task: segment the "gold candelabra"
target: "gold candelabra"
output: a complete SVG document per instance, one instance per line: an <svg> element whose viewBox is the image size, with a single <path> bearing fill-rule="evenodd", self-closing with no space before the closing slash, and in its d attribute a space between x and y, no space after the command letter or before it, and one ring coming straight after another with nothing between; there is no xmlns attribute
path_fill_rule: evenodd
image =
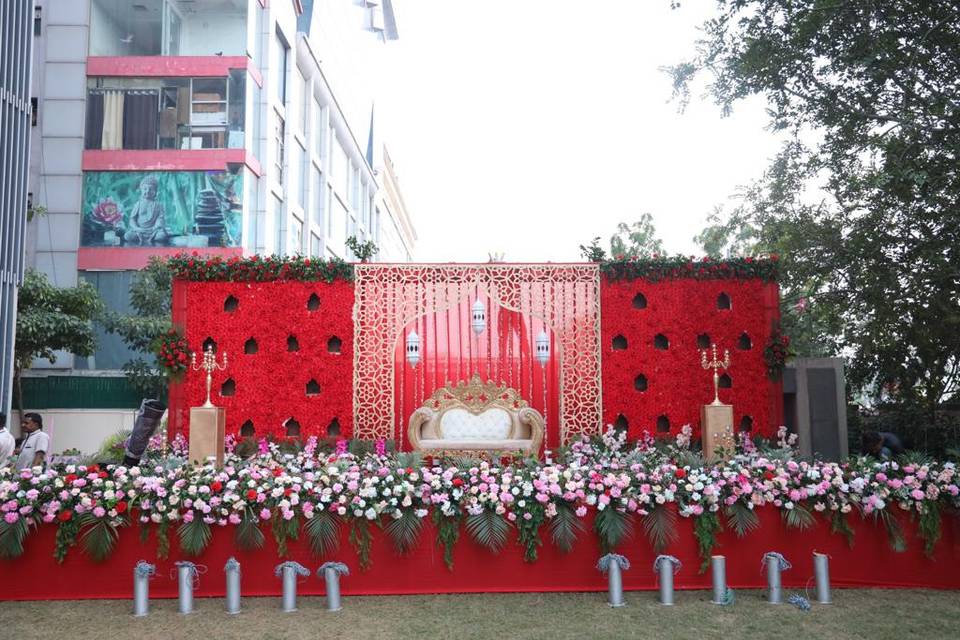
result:
<svg viewBox="0 0 960 640"><path fill-rule="evenodd" d="M719 368L728 369L730 362L729 351L725 349L723 353L723 359L719 360L717 356L717 347L715 343L711 346L712 352L712 358L708 360L707 350L701 350L701 363L703 369L713 369L713 378L715 394L714 401L710 404L715 405L721 405L718 392L719 386Z"/></svg>
<svg viewBox="0 0 960 640"><path fill-rule="evenodd" d="M212 372L217 370L222 371L226 369L227 365L227 356L225 351L223 354L222 361L222 365L218 364L213 349L212 345L209 345L203 355L203 361L198 365L195 352L191 354L191 366L194 371L198 371L202 370L206 371L206 402L202 405L205 409L214 407L210 399L212 379Z"/></svg>

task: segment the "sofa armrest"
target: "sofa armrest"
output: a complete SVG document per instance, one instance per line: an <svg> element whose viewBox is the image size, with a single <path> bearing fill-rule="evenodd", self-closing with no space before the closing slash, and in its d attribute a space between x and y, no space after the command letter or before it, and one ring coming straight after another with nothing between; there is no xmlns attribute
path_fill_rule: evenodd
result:
<svg viewBox="0 0 960 640"><path fill-rule="evenodd" d="M439 439L440 435L435 417L436 413L433 409L426 407L419 407L411 416L409 421L408 436L410 444L412 449L416 450L420 449L420 440L432 440ZM429 433L424 433L424 425L427 425L426 429Z"/></svg>

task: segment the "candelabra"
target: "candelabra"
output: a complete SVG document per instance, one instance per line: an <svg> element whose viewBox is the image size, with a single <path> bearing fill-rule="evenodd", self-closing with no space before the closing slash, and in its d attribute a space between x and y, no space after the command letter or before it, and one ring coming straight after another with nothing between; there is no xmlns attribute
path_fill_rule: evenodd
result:
<svg viewBox="0 0 960 640"><path fill-rule="evenodd" d="M703 369L713 369L713 376L715 395L712 405L721 405L718 394L719 384L719 368L727 369L730 364L729 350L724 350L723 360L719 360L717 356L717 347L715 343L711 347L712 351L712 358L708 360L707 354L707 350L701 350L701 362Z"/></svg>
<svg viewBox="0 0 960 640"><path fill-rule="evenodd" d="M198 365L195 352L191 354L191 368L195 371L206 370L206 401L202 406L205 408L214 408L210 398L213 371L222 371L226 369L227 365L227 357L226 352L223 353L222 364L218 364L212 346L208 346L203 355L203 361Z"/></svg>

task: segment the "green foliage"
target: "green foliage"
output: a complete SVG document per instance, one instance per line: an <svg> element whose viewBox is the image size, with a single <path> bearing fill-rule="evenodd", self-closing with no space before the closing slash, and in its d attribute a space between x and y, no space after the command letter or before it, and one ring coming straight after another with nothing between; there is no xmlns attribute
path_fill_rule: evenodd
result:
<svg viewBox="0 0 960 640"><path fill-rule="evenodd" d="M656 506L642 518L643 529L655 552L659 554L664 552L679 537L676 530L677 516L673 508L665 506Z"/></svg>
<svg viewBox="0 0 960 640"><path fill-rule="evenodd" d="M598 263L605 261L607 258L605 250L600 245L600 236L594 238L589 245L580 245L579 247L581 255L586 261Z"/></svg>
<svg viewBox="0 0 960 640"><path fill-rule="evenodd" d="M847 542L849 548L853 549L855 532L850 526L847 515L838 510L832 512L831 517L831 533L843 535Z"/></svg>
<svg viewBox="0 0 960 640"><path fill-rule="evenodd" d="M354 270L352 265L338 258L333 258L328 260L298 256L285 257L275 256L262 257L256 254L248 258L235 257L225 260L219 256L207 258L189 254L179 254L166 261L175 278L199 282L222 281L256 281L260 282L281 280L333 282L337 280L352 281L354 276Z"/></svg>
<svg viewBox="0 0 960 640"><path fill-rule="evenodd" d="M180 546L181 551L190 556L197 556L201 555L208 545L212 537L212 533L208 524L203 521L202 515L196 515L190 522L184 522L179 526L178 531Z"/></svg>
<svg viewBox="0 0 960 640"><path fill-rule="evenodd" d="M142 395L155 398L163 397L166 386L161 365L154 354L156 345L172 327L171 316L172 284L173 273L166 261L157 257L151 257L147 266L134 276L129 289L130 301L134 311L127 315L112 312L105 315L104 324L108 331L120 336L126 346L149 357L149 362L145 357L137 356L125 363L122 368L131 386Z"/></svg>
<svg viewBox="0 0 960 640"><path fill-rule="evenodd" d="M323 557L333 553L339 548L340 538L340 527L341 523L339 517L326 511L315 511L312 518L306 521L304 528L307 534L312 552L319 557Z"/></svg>
<svg viewBox="0 0 960 640"><path fill-rule="evenodd" d="M709 566L713 548L716 546L716 536L722 529L719 517L716 512L705 511L704 513L694 518L694 533L698 543L698 547L701 559L699 573L703 574Z"/></svg>
<svg viewBox="0 0 960 640"><path fill-rule="evenodd" d="M550 521L551 536L554 543L562 553L569 553L572 549L574 544L579 536L585 531L586 527L581 520L576 514L572 506L565 504L558 504L556 516Z"/></svg>
<svg viewBox="0 0 960 640"><path fill-rule="evenodd" d="M932 558L935 546L941 537L942 533L941 524L941 514L939 504L932 502L924 506L923 510L919 515L918 532L924 543L924 551L926 556Z"/></svg>
<svg viewBox="0 0 960 640"><path fill-rule="evenodd" d="M891 548L896 552L900 553L906 551L906 541L901 526L896 517L889 509L873 510L874 519L880 521L886 530Z"/></svg>
<svg viewBox="0 0 960 640"><path fill-rule="evenodd" d="M719 0L716 17L706 22L694 58L670 68L681 105L687 102L699 74L708 76L708 93L727 114L738 100L758 93L766 99L771 127L789 137L763 178L740 194L742 202L726 221L717 214L698 239L710 253L771 251L782 255L783 325L800 355L852 354L846 371L853 386L875 399L890 398L925 408L931 420L939 405L960 390L960 231L960 182L956 169L960 115L957 105L956 61L960 55L960 13L954 3L914 2L879 3L761 0Z"/></svg>
<svg viewBox="0 0 960 640"><path fill-rule="evenodd" d="M789 528L794 528L804 530L811 528L816 525L815 516L804 505L796 504L793 509L785 510L781 511L781 515L785 524Z"/></svg>
<svg viewBox="0 0 960 640"><path fill-rule="evenodd" d="M350 525L349 542L353 547L358 556L360 566L362 570L368 569L371 565L370 553L372 546L372 535L370 531L370 521L362 517L360 518L350 518Z"/></svg>
<svg viewBox="0 0 960 640"><path fill-rule="evenodd" d="M602 273L609 279L615 281L622 280L647 279L655 282L667 279L690 278L701 280L732 279L760 279L764 281L775 281L778 276L778 256L767 258L744 257L721 260L714 260L709 257L697 260L687 256L678 255L670 257L644 258L613 260L602 262L600 266Z"/></svg>
<svg viewBox="0 0 960 640"><path fill-rule="evenodd" d="M103 304L94 286L82 279L75 288L59 288L50 283L46 276L34 270L28 270L19 291L17 314L16 340L14 354L14 366L19 385L20 373L31 366L34 359L45 359L52 363L56 361L55 351L63 350L82 357L93 355L97 345L92 322L102 314Z"/></svg>
<svg viewBox="0 0 960 640"><path fill-rule="evenodd" d="M66 557L70 548L76 544L80 529L80 519L75 516L68 520L59 522L56 535L54 556L58 564L62 564Z"/></svg>
<svg viewBox="0 0 960 640"><path fill-rule="evenodd" d="M416 546L422 527L423 522L421 518L416 515L413 509L403 509L400 517L391 519L385 527L385 531L391 538L397 553L402 555L408 553Z"/></svg>
<svg viewBox="0 0 960 640"><path fill-rule="evenodd" d="M277 545L278 553L279 557L286 557L288 549L287 544L288 540L297 540L299 537L299 519L295 517L288 520L284 518L278 511L271 519L271 530Z"/></svg>
<svg viewBox="0 0 960 640"><path fill-rule="evenodd" d="M265 541L265 537L259 525L259 519L254 510L249 508L245 509L240 522L236 527L235 534L235 540L239 549L246 551L258 550L262 547Z"/></svg>
<svg viewBox="0 0 960 640"><path fill-rule="evenodd" d="M118 529L119 525L111 521L108 517L98 518L90 514L84 514L81 518L81 538L84 550L94 562L102 562L110 556L115 546L119 536Z"/></svg>
<svg viewBox="0 0 960 640"><path fill-rule="evenodd" d="M467 515L465 526L468 533L475 542L495 553L499 553L506 544L510 525L504 517L490 510L485 510L477 514Z"/></svg>
<svg viewBox="0 0 960 640"><path fill-rule="evenodd" d="M360 242L356 236L349 236L345 242L346 246L354 255L362 263L368 262L370 258L379 252L379 248L377 247L376 243L371 240L363 242Z"/></svg>
<svg viewBox="0 0 960 640"><path fill-rule="evenodd" d="M601 550L603 554L614 552L619 544L632 535L633 521L629 514L610 508L606 508L597 512L594 522L594 529L600 540Z"/></svg>
<svg viewBox="0 0 960 640"><path fill-rule="evenodd" d="M726 508L727 523L729 527L735 531L738 537L742 537L755 530L760 526L759 518L754 511L741 502L737 501Z"/></svg>
<svg viewBox="0 0 960 640"><path fill-rule="evenodd" d="M663 253L663 243L657 236L651 213L643 213L639 220L630 225L622 222L618 224L617 231L610 239L610 254L615 259L625 259L645 257L656 257Z"/></svg>
<svg viewBox="0 0 960 640"><path fill-rule="evenodd" d="M169 555L169 551L170 547L169 542L169 521L163 519L157 526L157 535L158 549L157 554L159 559L167 559Z"/></svg>
<svg viewBox="0 0 960 640"><path fill-rule="evenodd" d="M27 519L19 518L16 522L10 524L0 519L0 559L12 560L22 555L24 548L23 543L29 531Z"/></svg>
<svg viewBox="0 0 960 640"><path fill-rule="evenodd" d="M437 531L437 546L443 547L444 561L449 571L453 571L453 549L459 538L461 515L449 516L444 516L439 509L435 509L432 513L433 521Z"/></svg>

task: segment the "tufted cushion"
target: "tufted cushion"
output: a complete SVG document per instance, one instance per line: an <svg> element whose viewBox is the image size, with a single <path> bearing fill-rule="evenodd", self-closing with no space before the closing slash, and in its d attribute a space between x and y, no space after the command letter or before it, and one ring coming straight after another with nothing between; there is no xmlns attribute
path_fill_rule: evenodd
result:
<svg viewBox="0 0 960 640"><path fill-rule="evenodd" d="M479 414L475 415L464 409L456 408L450 409L443 414L440 423L441 437L446 440L450 439L465 440L503 440L509 438L512 422L510 414L502 408L492 407Z"/></svg>

